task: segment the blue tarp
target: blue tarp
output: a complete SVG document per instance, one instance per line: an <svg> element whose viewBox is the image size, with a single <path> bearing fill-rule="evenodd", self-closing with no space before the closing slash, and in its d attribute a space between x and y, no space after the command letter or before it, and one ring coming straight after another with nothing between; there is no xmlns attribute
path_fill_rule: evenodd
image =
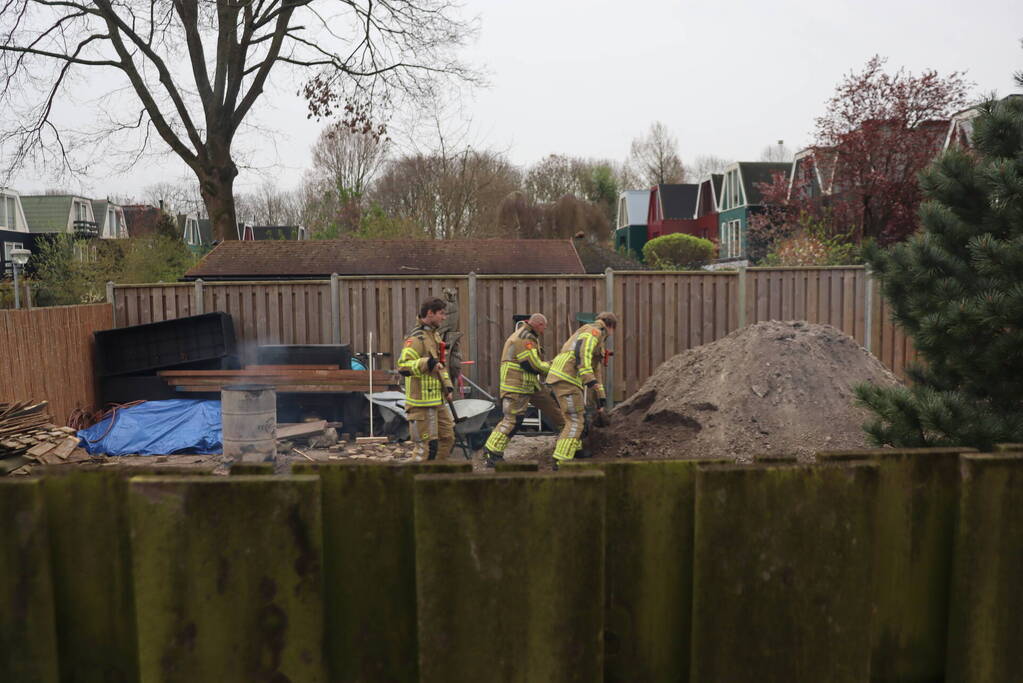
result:
<svg viewBox="0 0 1023 683"><path fill-rule="evenodd" d="M158 455L188 452L211 454L222 452L221 407L219 400L205 400L174 399L148 402L117 410L115 415L77 433L90 454L105 453L109 455Z"/></svg>

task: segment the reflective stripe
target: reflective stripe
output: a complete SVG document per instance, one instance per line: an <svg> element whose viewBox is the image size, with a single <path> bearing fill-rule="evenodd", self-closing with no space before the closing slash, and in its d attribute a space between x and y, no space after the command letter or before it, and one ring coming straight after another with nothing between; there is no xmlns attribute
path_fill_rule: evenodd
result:
<svg viewBox="0 0 1023 683"><path fill-rule="evenodd" d="M556 460L561 461L570 460L574 458L575 454L581 447L582 443L580 439L572 438L566 438L557 440L553 456Z"/></svg>

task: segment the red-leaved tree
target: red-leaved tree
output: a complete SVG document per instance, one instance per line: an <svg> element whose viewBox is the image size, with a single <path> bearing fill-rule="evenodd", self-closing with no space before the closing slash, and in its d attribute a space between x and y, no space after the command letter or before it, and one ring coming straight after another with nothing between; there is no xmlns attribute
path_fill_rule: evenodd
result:
<svg viewBox="0 0 1023 683"><path fill-rule="evenodd" d="M780 179L761 188L766 204L780 207L761 216L750 229L751 249L792 234L808 222L825 225L831 236L846 236L857 244L866 239L886 244L903 240L917 229L917 210L921 197L916 175L940 152L952 114L966 107L970 84L959 71L942 76L932 69L915 76L902 68L892 74L885 71L886 60L874 55L860 72L850 73L839 83L823 114L816 119L815 142L808 157L802 160L792 181Z"/></svg>

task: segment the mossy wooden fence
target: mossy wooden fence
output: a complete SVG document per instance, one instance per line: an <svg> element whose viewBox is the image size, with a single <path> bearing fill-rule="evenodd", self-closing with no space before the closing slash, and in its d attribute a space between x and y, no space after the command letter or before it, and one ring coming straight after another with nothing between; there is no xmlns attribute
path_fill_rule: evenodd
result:
<svg viewBox="0 0 1023 683"><path fill-rule="evenodd" d="M470 473L467 463L404 465L345 462L298 466L292 475L189 473L131 468L65 468L38 478L0 479L0 513L10 526L0 541L0 680L34 682L334 682L731 681L876 681L990 683L1016 680L1023 666L1018 640L1023 624L1023 532L1017 511L1023 503L1023 454L1018 445L992 455L960 449L874 450L821 453L813 466L779 458L746 466L715 460L576 461L554 474L527 472Z"/></svg>

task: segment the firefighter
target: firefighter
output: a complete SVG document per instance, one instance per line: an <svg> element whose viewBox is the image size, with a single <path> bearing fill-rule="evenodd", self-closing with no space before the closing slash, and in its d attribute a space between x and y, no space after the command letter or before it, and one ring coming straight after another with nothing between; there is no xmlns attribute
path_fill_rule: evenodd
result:
<svg viewBox="0 0 1023 683"><path fill-rule="evenodd" d="M450 454L454 444L454 420L447 403L453 396L453 386L447 369L442 361L441 342L437 329L447 318L446 304L443 300L434 298L422 302L419 313L419 323L406 338L398 362L399 372L405 376L406 412L409 422L410 438L416 445L416 460L423 460L423 443L427 444L427 460L446 459Z"/></svg>
<svg viewBox="0 0 1023 683"><path fill-rule="evenodd" d="M514 332L506 339L501 356L500 375L500 393L503 415L502 420L491 433L485 445L484 458L486 467L494 467L495 462L503 460L503 453L508 442L521 426L530 402L560 431L564 425L562 413L543 378L550 369L550 363L544 361L542 345L540 339L547 326L546 316L534 312L527 321L519 321Z"/></svg>
<svg viewBox="0 0 1023 683"><path fill-rule="evenodd" d="M617 317L612 312L601 312L593 323L583 325L563 345L559 354L553 359L545 382L551 386L563 413L565 422L555 446L555 470L559 462L572 459L581 447L584 428L586 403L588 398L595 396L599 413L603 413L606 396L601 377L603 370L604 342L614 331L617 325Z"/></svg>

